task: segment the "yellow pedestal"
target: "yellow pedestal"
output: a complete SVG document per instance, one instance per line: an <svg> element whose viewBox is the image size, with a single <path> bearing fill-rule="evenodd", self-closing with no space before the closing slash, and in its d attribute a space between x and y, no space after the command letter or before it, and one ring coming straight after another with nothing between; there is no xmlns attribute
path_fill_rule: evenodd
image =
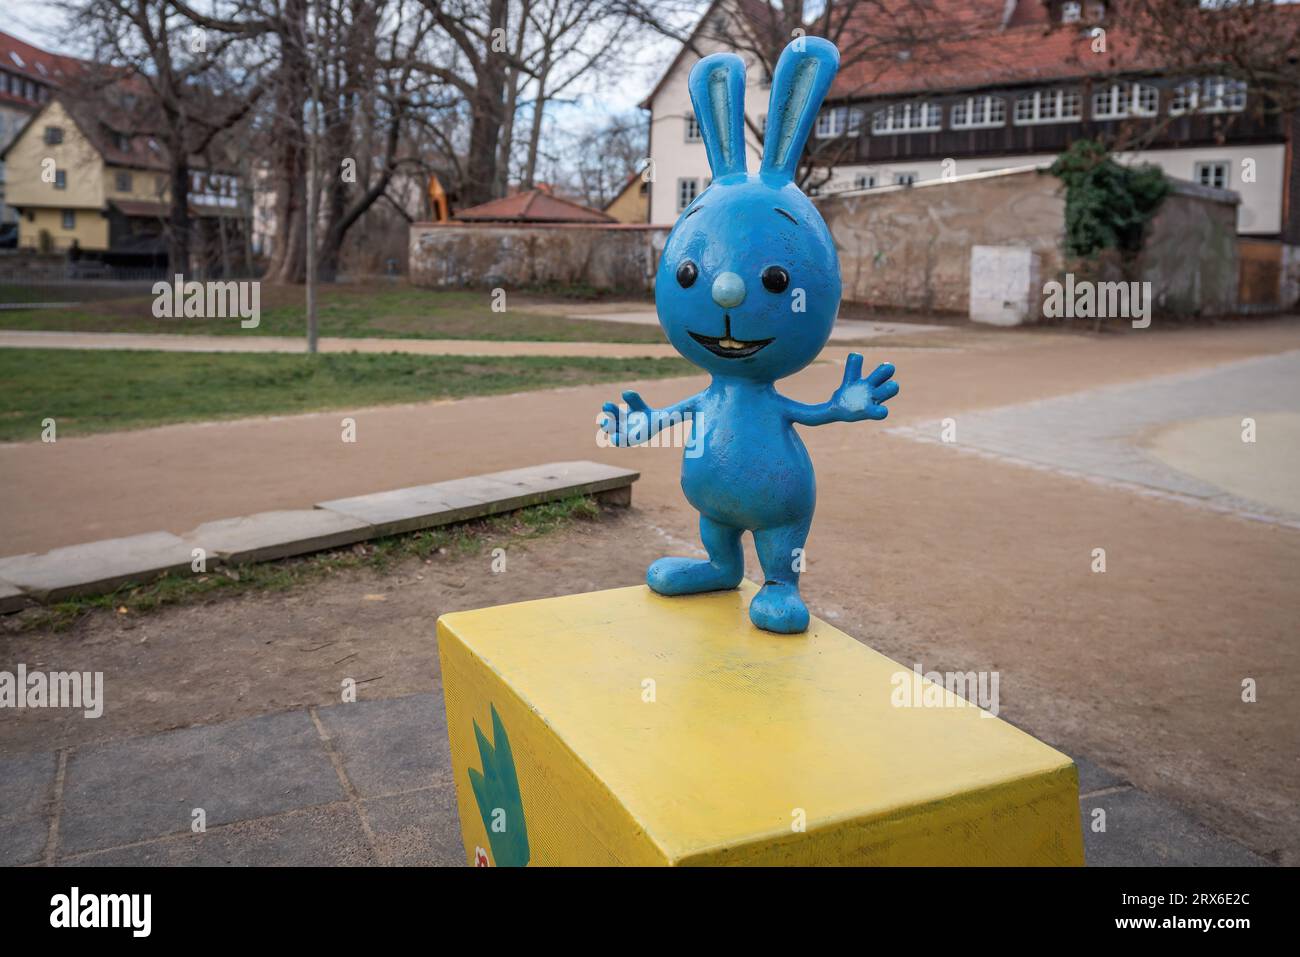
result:
<svg viewBox="0 0 1300 957"><path fill-rule="evenodd" d="M900 672L915 682L912 672L816 618L803 636L775 636L752 627L745 611L755 587L747 581L739 591L666 599L640 586L449 614L437 622L451 752L467 859L470 864L662 864L1082 865L1077 771L1069 758L928 682L930 707L905 705Z"/></svg>

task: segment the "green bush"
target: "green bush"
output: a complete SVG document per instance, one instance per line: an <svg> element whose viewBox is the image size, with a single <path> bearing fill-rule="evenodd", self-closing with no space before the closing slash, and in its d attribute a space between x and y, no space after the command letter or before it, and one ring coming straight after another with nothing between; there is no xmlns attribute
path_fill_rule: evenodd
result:
<svg viewBox="0 0 1300 957"><path fill-rule="evenodd" d="M1049 171L1064 182L1067 190L1065 212L1066 225L1065 250L1069 256L1093 257L1104 249L1115 249L1127 257L1140 252L1146 227L1172 188L1159 167L1147 165L1131 167L1117 163L1100 142L1086 139L1076 142L1056 159Z"/></svg>

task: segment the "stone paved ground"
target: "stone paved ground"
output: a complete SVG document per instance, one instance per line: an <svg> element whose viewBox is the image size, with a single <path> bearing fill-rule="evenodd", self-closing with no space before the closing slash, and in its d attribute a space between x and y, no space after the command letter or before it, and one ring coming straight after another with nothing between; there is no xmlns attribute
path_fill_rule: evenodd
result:
<svg viewBox="0 0 1300 957"><path fill-rule="evenodd" d="M123 865L459 865L464 863L440 692L290 711L88 746L0 759L0 865L36 864ZM1081 813L1087 859L1092 865L1267 865L1261 857L1199 825L1171 805L1134 788L1118 776L1080 758ZM192 832L195 808L205 812L206 832ZM1098 808L1105 811L1105 832L1091 829Z"/></svg>
<svg viewBox="0 0 1300 957"><path fill-rule="evenodd" d="M956 441L944 442L944 418L894 429L893 433L924 441L935 442L1066 473L1131 486L1232 513L1300 527L1300 508L1290 509L1241 498L1194 475L1170 467L1144 448L1143 435L1168 423L1213 418L1239 437L1242 418L1300 411L1300 350L1135 383L1113 386L952 417ZM1251 468L1254 446L1237 440L1243 470Z"/></svg>

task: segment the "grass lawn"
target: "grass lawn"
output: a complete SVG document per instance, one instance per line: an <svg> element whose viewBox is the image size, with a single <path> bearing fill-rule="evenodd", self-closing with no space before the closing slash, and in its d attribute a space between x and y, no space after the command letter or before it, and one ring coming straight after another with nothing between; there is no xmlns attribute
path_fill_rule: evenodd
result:
<svg viewBox="0 0 1300 957"><path fill-rule="evenodd" d="M507 294L507 312L493 312L490 291L438 291L413 288L404 282L391 284L328 285L320 288L318 315L321 336L550 341L666 342L657 326L551 316L512 308ZM243 330L238 319L161 319L153 317L153 295L95 299L62 309L0 309L0 329L58 331L305 336L304 288L263 284L260 290L260 326ZM17 293L4 302L25 302Z"/></svg>
<svg viewBox="0 0 1300 957"><path fill-rule="evenodd" d="M684 360L673 358L501 357L425 356L406 354L332 354L322 355L179 353L131 351L0 349L0 441L35 441L40 439L42 419L55 418L59 437L178 422L300 412L533 390L579 384L686 375L696 371Z"/></svg>

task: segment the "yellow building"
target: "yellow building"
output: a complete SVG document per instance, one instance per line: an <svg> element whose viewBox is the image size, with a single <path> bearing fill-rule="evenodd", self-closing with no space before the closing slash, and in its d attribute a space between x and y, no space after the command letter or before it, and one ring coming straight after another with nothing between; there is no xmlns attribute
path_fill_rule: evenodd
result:
<svg viewBox="0 0 1300 957"><path fill-rule="evenodd" d="M165 251L164 226L170 214L167 155L157 140L146 135L125 136L61 96L55 96L34 115L1 156L6 168L7 204L19 210L19 248L50 252L77 250L93 254L117 254L116 258L156 257ZM202 218L239 216L238 178L231 174L191 169L191 216Z"/></svg>
<svg viewBox="0 0 1300 957"><path fill-rule="evenodd" d="M604 208L605 214L622 223L649 223L649 183L638 173L633 173L619 192Z"/></svg>

